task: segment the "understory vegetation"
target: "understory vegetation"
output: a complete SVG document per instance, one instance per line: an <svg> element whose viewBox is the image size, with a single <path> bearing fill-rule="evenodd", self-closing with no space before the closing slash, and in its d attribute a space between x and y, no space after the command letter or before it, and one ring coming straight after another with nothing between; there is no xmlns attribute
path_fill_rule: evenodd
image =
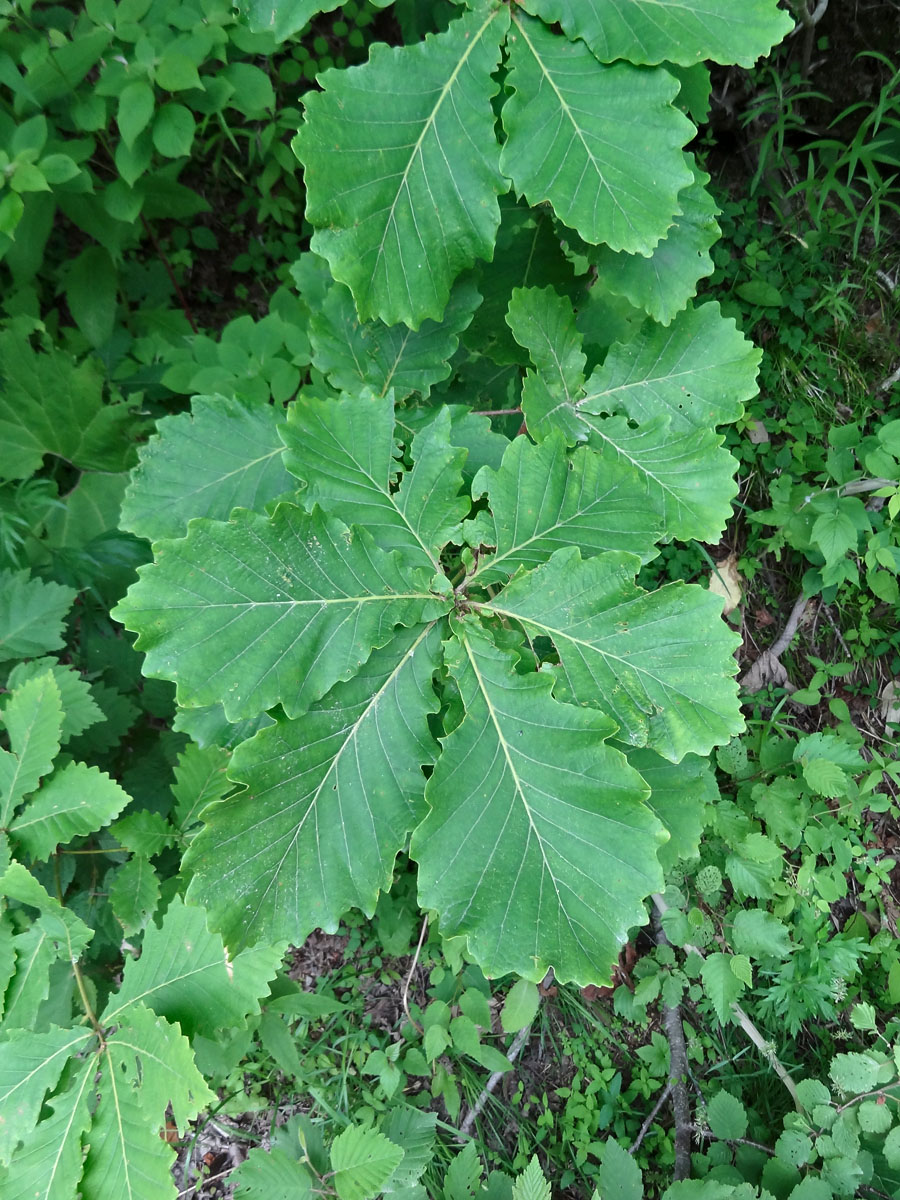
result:
<svg viewBox="0 0 900 1200"><path fill-rule="evenodd" d="M824 1200L900 1196L900 299L900 17L894 4L799 0L465 0L87 0L83 5L0 0L0 1188L4 1200L283 1200L316 1195L344 1200Z"/></svg>

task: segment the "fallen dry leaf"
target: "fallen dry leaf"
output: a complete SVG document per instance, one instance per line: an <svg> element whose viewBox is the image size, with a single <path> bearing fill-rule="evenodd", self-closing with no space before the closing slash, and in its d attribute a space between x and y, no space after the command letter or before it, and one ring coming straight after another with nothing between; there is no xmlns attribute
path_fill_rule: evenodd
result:
<svg viewBox="0 0 900 1200"><path fill-rule="evenodd" d="M721 596L724 602L723 615L727 615L737 607L742 597L742 580L737 570L737 557L732 553L725 559L715 564L716 570L711 573L710 578L709 589L713 594Z"/></svg>

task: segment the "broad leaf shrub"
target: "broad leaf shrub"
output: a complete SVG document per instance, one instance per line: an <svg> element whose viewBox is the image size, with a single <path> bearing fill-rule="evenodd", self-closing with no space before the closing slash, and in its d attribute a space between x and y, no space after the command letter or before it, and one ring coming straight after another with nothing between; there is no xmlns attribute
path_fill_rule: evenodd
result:
<svg viewBox="0 0 900 1200"><path fill-rule="evenodd" d="M480 4L419 45L374 47L365 67L323 75L294 146L304 166L314 250L293 263L294 295L272 304L276 319L165 353L173 385L203 392L146 443L124 500L123 528L154 543L154 559L116 613L139 634L147 676L174 680L180 705L168 759L185 748L172 790L144 781L149 806L110 780L73 802L70 784L98 768L57 753L70 707L71 671L45 660L62 640L16 644L18 615L4 635L28 663L7 680L2 914L7 983L1 1102L5 1185L23 1194L171 1195L170 1150L155 1134L168 1109L181 1128L211 1098L187 1039L248 1027L285 946L315 927L333 928L350 907L372 912L407 844L419 867L419 899L489 972L604 982L629 928L645 921L644 897L664 884L661 858L711 785L702 757L742 727L731 677L734 639L718 617L718 602L695 586L643 591L633 582L642 564L670 539L717 539L730 510L735 465L715 427L735 421L753 392L758 356L714 304L690 304L716 230L705 178L684 149L702 116L707 79L701 57L749 63L789 25L770 0L749 3L741 23L721 3L690 9L684 25L636 0L627 21L610 6ZM239 47L243 27L205 10L173 48L169 7L143 43L142 14L92 6L86 16L130 45L96 94L116 98L117 178L97 207L89 176L87 200L59 199L67 218L99 241L68 281L67 300L89 344L105 345L114 317L121 245L105 245L121 223L152 214L153 161L189 146L187 119L178 144L162 141L154 106L220 118L208 52L190 38L226 24ZM83 437L83 418L64 414L41 427L37 406L8 405L19 462L9 481L26 480L45 453L115 480L100 525L120 504L136 412L98 405ZM109 890L111 937L69 892L65 847L93 835L118 857ZM116 985L89 970L93 944L144 934ZM82 24L47 38L48 75L97 39ZM388 1177L360 1181L349 1159L331 1162L339 1195L375 1194ZM5 247L21 287L34 277L41 235ZM48 555L38 500L15 498L28 546ZM16 562L3 579L35 601L50 585ZM64 95L19 92L12 124ZM20 197L46 143L17 152ZM17 221L42 220L11 199L1 211L18 239ZM90 98L100 143L113 105ZM534 1170L517 1195L546 1195ZM184 873L164 878L184 850Z"/></svg>
<svg viewBox="0 0 900 1200"><path fill-rule="evenodd" d="M420 900L489 972L604 982L629 928L644 921L643 898L663 885L657 854L683 771L742 727L732 681L734 637L718 618L718 602L695 586L640 591L633 578L661 540L719 537L734 493L733 463L714 427L736 420L752 393L758 356L712 302L694 308L664 251L669 231L701 261L710 236L703 220L680 223L682 192L703 212L702 179L683 150L695 127L673 100L703 93L701 57L734 58L733 40L717 15L667 29L662 43L639 2L632 32L614 16L480 3L425 42L391 49L375 44L365 66L324 74L293 145L304 166L313 250L291 272L309 316L313 374L286 412L244 400L240 422L259 431L250 450L221 422L216 437L230 461L194 495L181 438L230 402L196 400L190 426L163 421L143 454L125 502L125 527L154 541L154 561L115 612L138 635L148 675L174 679L188 730L195 711L216 712L221 728L270 715L273 723L236 747L229 773L244 790L208 811L186 858L191 900L203 904L230 946L301 937L318 925L331 930L350 906L371 913L406 843L418 864ZM641 314L603 275L622 263L650 263L661 246L656 288L630 290L668 323ZM788 24L772 3L748 7L738 57L766 52ZM477 415L483 388L513 419ZM668 762L673 771L654 794L641 773ZM273 464L281 444L289 485Z"/></svg>

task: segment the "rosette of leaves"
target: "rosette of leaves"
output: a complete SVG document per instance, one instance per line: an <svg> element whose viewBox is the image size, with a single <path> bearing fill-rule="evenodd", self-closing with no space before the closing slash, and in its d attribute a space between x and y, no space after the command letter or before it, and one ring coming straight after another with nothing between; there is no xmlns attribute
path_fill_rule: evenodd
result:
<svg viewBox="0 0 900 1200"><path fill-rule="evenodd" d="M439 912L443 932L463 936L486 971L540 978L551 964L563 980L604 981L629 928L644 921L643 899L663 883L656 852L665 840L666 791L655 797L629 755L640 753L640 767L704 753L742 727L733 680L735 636L720 619L721 602L700 587L674 584L646 594L633 579L662 531L637 473L588 444L569 449L564 434L551 426L542 441L510 440L496 467L483 466L466 487L460 428L471 441L473 416L454 425L451 407L395 412L393 394L364 389L337 397L302 393L282 419L270 406L257 407L254 418L284 443L284 463L297 488L288 500L281 477L226 519L191 519L185 536L155 542L155 558L114 614L138 634L147 674L175 679L182 706L220 705L226 724L270 713L275 722L236 746L228 774L245 789L208 809L186 858L192 893L233 948L255 940L299 942L314 927L333 928L351 906L372 913L380 890L390 885L396 853L407 846L418 863L420 903ZM163 421L134 478L127 507L134 532L152 532L169 489L191 490L176 464L194 448L178 439L172 418ZM216 499L207 479L204 500L215 513L242 482L230 457ZM260 451L255 440L246 467L252 473Z"/></svg>
<svg viewBox="0 0 900 1200"><path fill-rule="evenodd" d="M644 898L663 883L658 854L669 828L683 828L699 756L740 729L730 633L713 596L698 587L674 585L646 594L634 575L668 538L717 540L730 511L736 465L716 433L754 392L758 356L713 303L688 306L713 229L700 175L682 149L695 129L675 102L702 109L706 58L749 62L785 33L790 19L770 0L747 0L737 21L725 0L690 0L676 10L637 0L572 5L545 0L515 6L478 0L443 32L408 47L373 46L365 66L322 74L295 145L305 169L314 250L290 271L309 313L312 378L285 412L249 398L218 422L230 399L196 401L193 416L162 420L133 476L124 507L127 528L154 541L154 560L115 613L138 636L148 674L175 680L183 708L204 711L234 752L228 773L244 790L208 808L186 858L192 891L232 949L260 939L300 941L316 925L332 930L351 906L371 914L404 846L418 863L419 902L438 912L444 933L463 936L485 970L604 983L630 926L644 922ZM475 394L503 395L494 426L472 408ZM247 738L234 730L268 712L272 723ZM279 29L281 5L266 5L267 24Z"/></svg>

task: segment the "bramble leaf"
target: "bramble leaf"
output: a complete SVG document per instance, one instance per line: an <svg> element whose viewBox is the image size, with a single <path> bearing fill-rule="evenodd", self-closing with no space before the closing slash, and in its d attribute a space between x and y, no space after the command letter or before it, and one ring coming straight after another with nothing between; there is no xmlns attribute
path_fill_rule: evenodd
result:
<svg viewBox="0 0 900 1200"><path fill-rule="evenodd" d="M568 454L563 435L555 431L535 446L522 436L509 443L499 471L482 467L472 484L473 498L487 495L490 508L464 524L464 535L471 546L495 547L495 553L482 557L469 582L494 582L506 579L522 566L529 568L544 562L560 547L577 545L585 558L609 550L627 550L648 560L655 556L654 546L660 535L657 519L644 503L644 491L637 473L625 463L613 459L604 463L594 451L581 447Z"/></svg>
<svg viewBox="0 0 900 1200"><path fill-rule="evenodd" d="M432 810L412 835L411 854L419 863L419 903L440 912L442 932L449 936L465 935L472 953L489 975L514 971L532 980L540 980L552 964L559 980L605 981L631 926L645 921L642 899L662 883L654 851L664 835L643 802L648 790L621 753L603 744L616 727L599 711L563 704L552 697L550 673L517 674L511 653L499 649L474 616L452 622L456 636L444 645L447 664L461 691L466 717L447 738L425 793Z"/></svg>
<svg viewBox="0 0 900 1200"><path fill-rule="evenodd" d="M513 1187L512 1200L551 1200L551 1188L542 1171L538 1158L534 1155L525 1169L518 1177Z"/></svg>
<svg viewBox="0 0 900 1200"><path fill-rule="evenodd" d="M190 412L167 417L159 423L158 432L143 446L125 495L120 520L121 527L152 541L184 536L189 518L204 517L226 520L235 507L261 508L265 503L294 490L294 482L281 463L282 446L277 431L284 420L283 412L272 405L216 396L194 396Z"/></svg>
<svg viewBox="0 0 900 1200"><path fill-rule="evenodd" d="M427 576L407 568L399 555L382 552L364 529L351 529L317 509L312 514L282 502L270 518L238 508L228 522L194 520L185 539L157 543L155 564L140 570L140 579L111 615L139 633L137 647L146 652L144 674L177 679L179 702L192 706L222 702L228 719L235 720L281 703L288 716L297 717L339 681L353 676L374 648L389 641L397 624L411 626L447 612L448 602L429 592ZM208 647L213 642L218 666L211 670Z"/></svg>
<svg viewBox="0 0 900 1200"><path fill-rule="evenodd" d="M377 1130L351 1125L335 1138L330 1151L331 1165L334 1171L334 1185L340 1200L370 1200L381 1193L383 1187L403 1158L404 1151Z"/></svg>
<svg viewBox="0 0 900 1200"><path fill-rule="evenodd" d="M687 753L704 754L743 729L735 682L729 677L737 670L733 655L738 638L721 619L721 601L700 587L674 584L646 593L633 583L638 561L633 555L611 552L583 561L576 546L558 550L547 563L516 577L500 595L483 606L483 610L519 621L531 635L550 636L560 656L558 696L571 702L598 706L617 722L621 739L637 746L648 746L675 763Z"/></svg>
<svg viewBox="0 0 900 1200"><path fill-rule="evenodd" d="M671 103L680 86L665 70L639 70L627 63L601 64L583 41L570 41L514 8L508 41L510 98L503 107L502 120L507 136L500 158L500 167L533 206L548 200L559 218L591 244L605 243L614 251L649 254L666 232L679 210L678 195L692 180L682 149L695 133L693 124Z"/></svg>
<svg viewBox="0 0 900 1200"><path fill-rule="evenodd" d="M500 173L491 99L498 87L493 79L510 16L505 5L468 13L417 45L392 48L374 41L366 65L320 75L321 92L305 93L306 119L292 144L304 167L308 219L316 229L311 248L328 260L334 278L349 286L363 321L377 317L390 324L402 321L417 330L425 318L441 320L455 276L480 258L490 260L500 217L496 197L510 186Z"/></svg>
<svg viewBox="0 0 900 1200"><path fill-rule="evenodd" d="M393 641L373 654L353 679L338 686L297 721L281 720L236 749L230 770L232 777L247 784L247 790L209 810L204 828L192 844L186 860L194 874L190 895L208 909L212 921L232 946L262 937L300 942L315 926L335 930L342 915L353 906L372 914L380 890L390 886L394 859L423 810L424 766L433 762L436 752L426 721L438 705L430 682L439 662L440 636L435 626L399 631Z"/></svg>
<svg viewBox="0 0 900 1200"><path fill-rule="evenodd" d="M285 466L308 486L302 497L309 507L317 503L336 517L364 526L382 550L405 550L405 562L437 572L440 550L459 532L459 524L468 511L469 501L459 495L463 483L460 469L466 452L450 445L450 414L444 409L412 439L411 453L414 463L397 488L396 479L400 468L394 438L394 412L393 393L378 397L366 388L357 396L343 396L339 401L311 399L303 396L292 406L282 436L286 446Z"/></svg>
<svg viewBox="0 0 900 1200"><path fill-rule="evenodd" d="M523 0L524 8L550 22L559 22L570 37L583 39L602 62L623 58L638 64L657 64L666 60L688 66L704 59L750 67L792 30L793 22L789 13L776 8L777 0L743 0L737 8L730 0L685 0L677 4L661 4L656 0Z"/></svg>

